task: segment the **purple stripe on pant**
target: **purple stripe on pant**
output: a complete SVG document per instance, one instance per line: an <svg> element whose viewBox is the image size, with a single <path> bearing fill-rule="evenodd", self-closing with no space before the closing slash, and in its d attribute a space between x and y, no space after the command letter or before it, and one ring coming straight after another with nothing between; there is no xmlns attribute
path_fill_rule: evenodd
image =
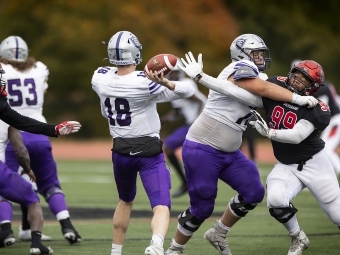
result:
<svg viewBox="0 0 340 255"><path fill-rule="evenodd" d="M39 202L39 198L37 194L32 190L32 185L21 177L18 173L14 172L9 168L8 168L4 162L0 161L0 196L10 201L28 206L35 203Z"/></svg>
<svg viewBox="0 0 340 255"><path fill-rule="evenodd" d="M188 191L190 198L190 209L192 214L200 219L204 220L210 217L214 209L215 200L217 195L217 189L218 179L222 180L243 197L247 203L259 203L263 200L265 192L264 188L261 182L259 173L257 168L253 161L249 160L240 150L232 153L227 153L217 150L210 146L197 143L187 140L185 140L182 150L182 154L188 186ZM226 198L227 202L230 199Z"/></svg>
<svg viewBox="0 0 340 255"><path fill-rule="evenodd" d="M163 153L152 157L134 157L117 153L112 153L112 160L114 164L113 170L117 189L119 194L119 198L125 202L132 202L135 198L137 189L136 185L137 173L139 172L144 188L150 200L151 208L153 208L158 205L164 205L171 208L170 192L171 184L170 174L169 170L166 166Z"/></svg>

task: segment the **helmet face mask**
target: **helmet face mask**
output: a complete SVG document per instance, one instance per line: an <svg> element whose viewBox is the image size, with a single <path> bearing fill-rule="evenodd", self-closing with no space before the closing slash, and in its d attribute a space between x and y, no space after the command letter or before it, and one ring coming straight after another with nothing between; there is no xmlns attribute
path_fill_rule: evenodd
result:
<svg viewBox="0 0 340 255"><path fill-rule="evenodd" d="M142 62L142 46L139 42L137 37L129 31L121 31L113 35L110 40L107 47L108 55L110 63L116 65L133 65L131 64L137 65Z"/></svg>
<svg viewBox="0 0 340 255"><path fill-rule="evenodd" d="M253 62L258 66L259 71L264 71L270 69L270 65L271 61L269 47L268 49L263 40L258 36L254 34L243 34L235 39L232 43L230 48L232 61L248 60Z"/></svg>
<svg viewBox="0 0 340 255"><path fill-rule="evenodd" d="M290 71L287 78L286 83L288 89L294 92L304 96L314 96L323 84L325 79L323 69L317 62L310 60L306 60L298 63L293 66Z"/></svg>
<svg viewBox="0 0 340 255"><path fill-rule="evenodd" d="M0 57L5 59L19 61L24 61L27 59L28 55L28 48L26 43L21 37L17 36L9 36L5 40L4 39L0 45Z"/></svg>

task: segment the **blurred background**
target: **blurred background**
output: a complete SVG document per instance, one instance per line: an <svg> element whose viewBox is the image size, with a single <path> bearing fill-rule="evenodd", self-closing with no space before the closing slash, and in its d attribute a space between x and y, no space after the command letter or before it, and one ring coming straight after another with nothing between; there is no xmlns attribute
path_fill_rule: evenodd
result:
<svg viewBox="0 0 340 255"><path fill-rule="evenodd" d="M109 40L112 35L121 30L128 30L136 35L143 46L143 62L137 69L142 70L147 61L153 56L162 53L170 53L182 57L189 49L196 57L198 53L203 53L204 72L216 77L222 69L231 62L229 48L234 38L243 33L254 33L262 38L270 49L273 62L268 75L285 75L289 72L292 59L313 59L323 66L326 76L340 91L340 74L339 70L340 46L340 1L313 2L306 0L295 1L237 0L205 0L188 1L178 0L164 1L150 0L146 1L132 0L126 1L102 0L98 1L82 0L69 1L65 0L44 1L38 0L0 0L0 41L11 35L19 35L27 42L31 56L47 65L50 71L48 92L45 99L44 115L50 123L57 123L62 120L71 119L80 121L83 125L82 131L68 139L110 139L106 120L101 116L98 97L91 88L91 78L96 67L108 65L106 47L101 42ZM170 104L159 104L158 108L161 115L170 108ZM162 127L162 134L167 134L172 127L171 125ZM201 92L208 94L207 89L200 85Z"/></svg>

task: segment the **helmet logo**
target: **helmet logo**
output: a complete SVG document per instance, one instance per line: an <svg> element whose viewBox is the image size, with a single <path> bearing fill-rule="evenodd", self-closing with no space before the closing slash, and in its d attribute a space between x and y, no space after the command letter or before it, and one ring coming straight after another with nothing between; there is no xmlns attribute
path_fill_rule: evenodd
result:
<svg viewBox="0 0 340 255"><path fill-rule="evenodd" d="M131 41L136 48L141 49L141 45L138 40L137 37L133 36L129 38L130 41L131 39Z"/></svg>
<svg viewBox="0 0 340 255"><path fill-rule="evenodd" d="M236 43L235 42L237 48L243 48L244 45L247 39L241 38L237 40Z"/></svg>

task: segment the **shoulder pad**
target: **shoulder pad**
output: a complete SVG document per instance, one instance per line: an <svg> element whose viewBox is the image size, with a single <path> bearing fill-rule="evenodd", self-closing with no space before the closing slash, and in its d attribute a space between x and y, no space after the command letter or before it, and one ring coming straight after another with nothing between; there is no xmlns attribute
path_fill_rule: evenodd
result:
<svg viewBox="0 0 340 255"><path fill-rule="evenodd" d="M46 73L47 76L49 74L49 70L47 66L41 62L39 61L36 62L36 67L40 69L41 70Z"/></svg>
<svg viewBox="0 0 340 255"><path fill-rule="evenodd" d="M232 79L236 80L246 78L257 78L259 74L257 70L253 70L255 69L249 66L246 65L239 67L235 72Z"/></svg>
<svg viewBox="0 0 340 255"><path fill-rule="evenodd" d="M311 121L314 125L319 131L323 131L329 124L331 116L330 110L328 106L328 105L321 101L319 101L319 104L313 108L313 115L314 117L312 121Z"/></svg>

